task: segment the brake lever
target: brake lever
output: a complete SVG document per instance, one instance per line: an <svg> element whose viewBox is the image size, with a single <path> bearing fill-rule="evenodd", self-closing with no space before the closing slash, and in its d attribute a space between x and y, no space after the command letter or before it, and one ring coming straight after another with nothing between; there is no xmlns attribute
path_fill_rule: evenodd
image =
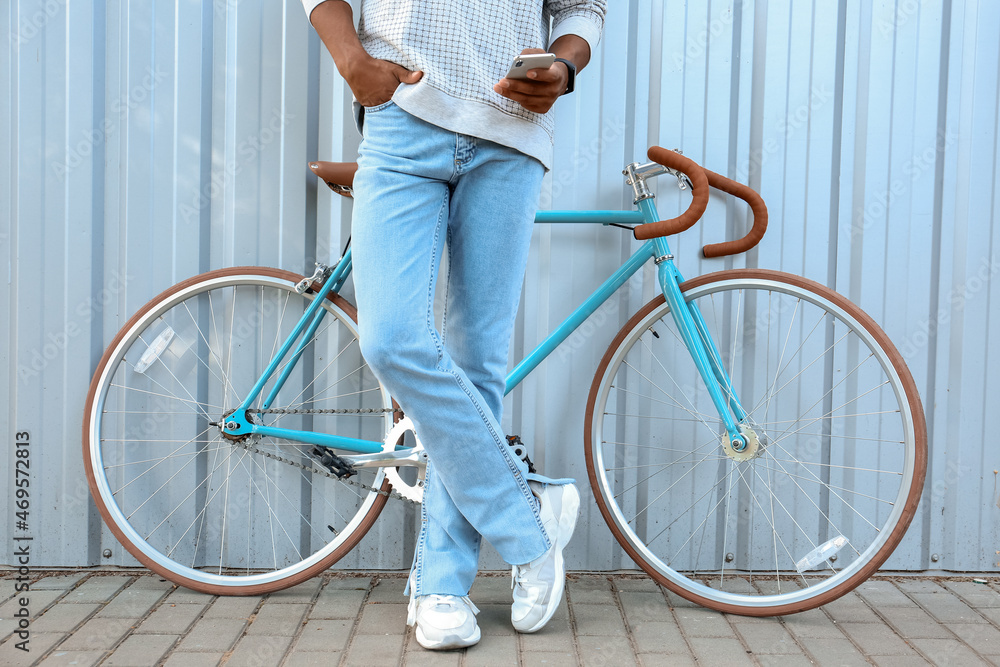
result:
<svg viewBox="0 0 1000 667"><path fill-rule="evenodd" d="M693 183L687 175L680 171L667 167L667 171L674 175L678 182L679 189L683 191L689 189L693 190ZM683 152L678 148L676 148L671 151L679 155L683 155Z"/></svg>
<svg viewBox="0 0 1000 667"><path fill-rule="evenodd" d="M677 178L679 190L693 189L693 184L687 175L681 172L675 172L675 177Z"/></svg>
<svg viewBox="0 0 1000 667"><path fill-rule="evenodd" d="M688 176L682 172L669 168L665 169L676 178L678 187L681 190L693 189L693 184Z"/></svg>

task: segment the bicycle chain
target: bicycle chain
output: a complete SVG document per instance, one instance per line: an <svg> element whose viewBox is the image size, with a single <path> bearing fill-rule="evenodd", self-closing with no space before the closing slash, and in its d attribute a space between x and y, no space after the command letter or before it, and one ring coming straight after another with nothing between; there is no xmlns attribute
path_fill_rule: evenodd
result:
<svg viewBox="0 0 1000 667"><path fill-rule="evenodd" d="M372 491L380 495L400 500L404 502L419 506L419 503L409 499L394 491L384 491L368 485L345 478L341 478L327 471L318 469L258 448L238 441L231 441L237 446L253 454L259 454L271 459L317 474L325 476L346 484ZM323 414L362 413L376 413L395 412L395 409L376 409L341 410L285 410L281 409L261 410L247 410L255 414L273 413L278 414L296 414L319 413Z"/></svg>
<svg viewBox="0 0 1000 667"><path fill-rule="evenodd" d="M257 414L374 414L397 413L402 414L402 410L395 408L370 408L348 409L287 409L272 408L260 410L250 409L246 413Z"/></svg>

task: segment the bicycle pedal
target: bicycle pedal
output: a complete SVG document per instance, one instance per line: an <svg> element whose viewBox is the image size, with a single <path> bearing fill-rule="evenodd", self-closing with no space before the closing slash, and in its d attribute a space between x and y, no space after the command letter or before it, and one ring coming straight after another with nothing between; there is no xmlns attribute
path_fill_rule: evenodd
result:
<svg viewBox="0 0 1000 667"><path fill-rule="evenodd" d="M315 446L308 451L308 455L340 479L348 478L358 473L355 467L349 462L333 453L329 448L319 446Z"/></svg>
<svg viewBox="0 0 1000 667"><path fill-rule="evenodd" d="M528 454L527 448L518 435L508 435L506 437L508 444L512 449L516 456L526 463L529 473L536 473L536 470Z"/></svg>

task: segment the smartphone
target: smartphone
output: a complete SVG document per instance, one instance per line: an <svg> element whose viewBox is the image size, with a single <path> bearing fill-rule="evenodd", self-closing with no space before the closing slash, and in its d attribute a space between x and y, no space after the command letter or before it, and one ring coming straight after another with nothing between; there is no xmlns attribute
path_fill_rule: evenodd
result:
<svg viewBox="0 0 1000 667"><path fill-rule="evenodd" d="M548 53L542 53L538 54L523 54L515 57L506 77L512 79L526 79L528 71L532 69L547 69L555 62L556 54Z"/></svg>

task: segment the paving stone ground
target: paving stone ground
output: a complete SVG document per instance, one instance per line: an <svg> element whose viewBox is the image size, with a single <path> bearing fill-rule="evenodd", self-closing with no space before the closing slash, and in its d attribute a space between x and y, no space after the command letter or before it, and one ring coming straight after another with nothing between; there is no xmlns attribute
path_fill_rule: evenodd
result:
<svg viewBox="0 0 1000 667"><path fill-rule="evenodd" d="M687 602L638 573L571 573L565 599L546 629L534 635L517 635L509 624L510 582L506 573L482 573L470 595L482 611L478 618L484 636L477 646L461 651L427 652L417 644L412 629L406 628L405 574L395 573L346 572L326 574L287 590L256 597L220 597L188 591L143 571L49 573L32 582L29 594L29 652L18 649L21 593L15 593L13 575L0 572L0 665L209 666L288 667L346 665L381 666L574 665L617 666L634 665L992 665L1000 667L1000 578L990 577L981 584L969 577L878 577L824 607L785 617L753 618L715 612Z"/></svg>

